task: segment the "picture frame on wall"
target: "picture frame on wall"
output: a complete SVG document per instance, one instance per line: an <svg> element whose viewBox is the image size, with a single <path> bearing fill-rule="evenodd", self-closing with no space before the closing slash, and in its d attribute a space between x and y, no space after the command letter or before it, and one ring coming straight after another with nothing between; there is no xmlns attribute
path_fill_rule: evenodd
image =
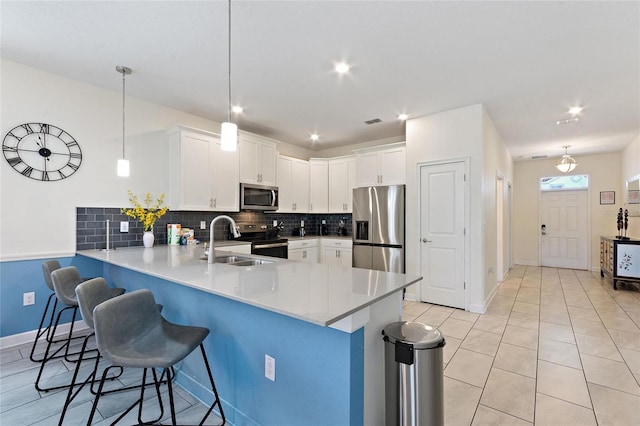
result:
<svg viewBox="0 0 640 426"><path fill-rule="evenodd" d="M601 191L600 194L600 204L602 205L606 205L615 204L615 191Z"/></svg>

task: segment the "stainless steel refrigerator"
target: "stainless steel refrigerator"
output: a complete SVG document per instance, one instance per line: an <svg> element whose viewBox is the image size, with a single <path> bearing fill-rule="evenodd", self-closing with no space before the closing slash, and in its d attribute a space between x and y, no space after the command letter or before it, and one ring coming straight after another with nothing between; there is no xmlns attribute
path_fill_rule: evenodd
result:
<svg viewBox="0 0 640 426"><path fill-rule="evenodd" d="M361 268L392 272L405 273L405 253L404 249L405 233L405 185L400 185L357 188L353 190L353 266Z"/></svg>

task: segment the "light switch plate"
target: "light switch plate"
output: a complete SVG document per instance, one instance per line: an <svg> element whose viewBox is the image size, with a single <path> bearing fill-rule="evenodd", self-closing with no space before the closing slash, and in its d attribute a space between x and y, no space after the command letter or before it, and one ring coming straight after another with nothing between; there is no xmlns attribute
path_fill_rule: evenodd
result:
<svg viewBox="0 0 640 426"><path fill-rule="evenodd" d="M265 377L270 380L275 382L275 358L272 357L266 354L265 355Z"/></svg>
<svg viewBox="0 0 640 426"><path fill-rule="evenodd" d="M127 221L121 221L120 224L120 232L123 233L129 232L129 222Z"/></svg>
<svg viewBox="0 0 640 426"><path fill-rule="evenodd" d="M204 221L200 221L200 229L202 230L206 229L206 222Z"/></svg>

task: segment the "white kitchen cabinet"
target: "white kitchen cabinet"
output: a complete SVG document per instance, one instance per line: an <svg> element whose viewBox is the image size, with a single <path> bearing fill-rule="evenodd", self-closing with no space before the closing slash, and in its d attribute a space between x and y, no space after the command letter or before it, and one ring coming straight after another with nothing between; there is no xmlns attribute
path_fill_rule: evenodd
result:
<svg viewBox="0 0 640 426"><path fill-rule="evenodd" d="M277 156L276 143L262 138L256 135L240 132L239 143L240 167L240 181L246 183L255 183L274 186L276 183L276 170Z"/></svg>
<svg viewBox="0 0 640 426"><path fill-rule="evenodd" d="M402 184L406 183L406 171L405 146L403 144L384 149L372 150L364 150L356 153L356 157L357 163L356 168L357 176L356 183L358 187Z"/></svg>
<svg viewBox="0 0 640 426"><path fill-rule="evenodd" d="M170 157L169 178L169 204L172 210L225 211L239 211L239 161L238 152L221 151L219 136L213 133L181 126L169 130L169 151Z"/></svg>
<svg viewBox="0 0 640 426"><path fill-rule="evenodd" d="M354 156L330 159L328 167L329 191L329 213L352 213L352 196L353 190L356 186L356 160Z"/></svg>
<svg viewBox="0 0 640 426"><path fill-rule="evenodd" d="M288 254L288 259L315 263L319 262L318 240L314 239L296 240L289 239L289 243Z"/></svg>
<svg viewBox="0 0 640 426"><path fill-rule="evenodd" d="M304 213L308 212L309 206L309 162L304 160L283 156L279 156L277 166L277 185L279 189L279 213Z"/></svg>
<svg viewBox="0 0 640 426"><path fill-rule="evenodd" d="M337 265L348 267L352 267L352 241L348 239L339 239L323 238L321 241L321 263Z"/></svg>
<svg viewBox="0 0 640 426"><path fill-rule="evenodd" d="M328 172L328 160L324 159L310 159L309 164L310 169L309 212L312 213L328 213L329 209Z"/></svg>

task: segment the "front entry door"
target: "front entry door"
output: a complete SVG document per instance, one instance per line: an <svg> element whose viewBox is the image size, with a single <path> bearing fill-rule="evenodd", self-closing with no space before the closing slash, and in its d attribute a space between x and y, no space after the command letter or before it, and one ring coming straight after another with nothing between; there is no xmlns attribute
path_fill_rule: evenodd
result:
<svg viewBox="0 0 640 426"><path fill-rule="evenodd" d="M464 287L465 267L464 244L465 191L464 162L455 162L433 165L425 165L420 168L420 182L421 274L423 278L421 285L421 300L427 302L465 309L465 291Z"/></svg>
<svg viewBox="0 0 640 426"><path fill-rule="evenodd" d="M587 201L587 190L577 190L573 191L545 191L541 193L540 229L541 241L541 265L544 266L587 270L588 266L588 224Z"/></svg>

